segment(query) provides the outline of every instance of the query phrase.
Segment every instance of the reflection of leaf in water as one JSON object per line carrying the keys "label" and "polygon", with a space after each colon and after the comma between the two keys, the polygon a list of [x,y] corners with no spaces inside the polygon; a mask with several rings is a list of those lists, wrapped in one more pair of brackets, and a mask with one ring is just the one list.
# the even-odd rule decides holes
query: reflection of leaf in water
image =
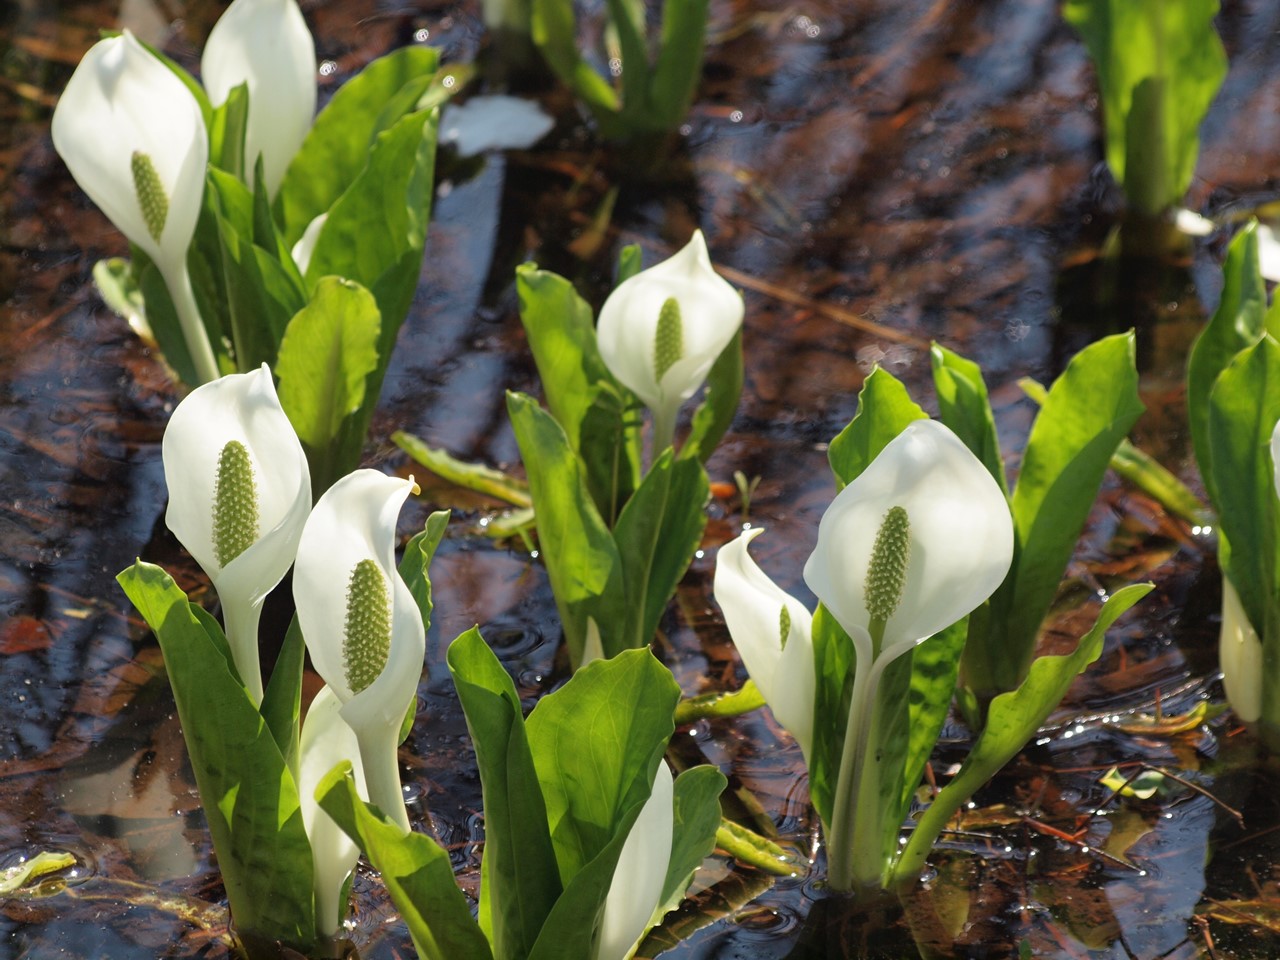
{"label": "reflection of leaf in water", "polygon": [[725,917],[733,914],[773,886],[774,878],[761,872],[751,871],[734,871],[720,881],[685,902],[679,910],[669,915],[663,923],[649,932],[634,956],[638,960],[646,960],[674,947],[697,931]]}
{"label": "reflection of leaf in water", "polygon": [[1153,832],[1153,827],[1147,816],[1137,810],[1122,806],[1106,819],[1112,829],[1102,847],[1103,851],[1121,861],[1132,864],[1128,854],[1138,842]]}
{"label": "reflection of leaf in water", "polygon": [[1052,876],[1052,882],[1039,883],[1034,887],[1036,897],[1078,942],[1090,950],[1102,950],[1108,948],[1120,935],[1121,929],[1105,890],[1089,883],[1089,872],[1060,871]]}

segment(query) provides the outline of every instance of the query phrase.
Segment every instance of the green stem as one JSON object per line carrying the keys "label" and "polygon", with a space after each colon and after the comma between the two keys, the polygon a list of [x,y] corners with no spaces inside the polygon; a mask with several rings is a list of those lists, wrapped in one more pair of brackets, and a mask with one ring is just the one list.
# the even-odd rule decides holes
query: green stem
{"label": "green stem", "polygon": [[855,815],[854,808],[855,790],[865,742],[865,726],[868,719],[865,705],[869,671],[860,659],[855,668],[853,686],[837,781],[832,822],[827,825],[828,877],[830,886],[837,891],[851,891],[854,887],[854,851],[852,847]]}
{"label": "green stem", "polygon": [[675,429],[679,406],[678,402],[673,405],[668,403],[664,406],[653,410],[653,429],[651,458],[655,459],[666,449],[674,444]]}
{"label": "green stem", "polygon": [[369,794],[369,801],[406,833],[411,831],[399,773],[398,756],[399,725],[356,731],[365,778]]}
{"label": "green stem", "polygon": [[255,705],[260,705],[263,698],[263,685],[259,655],[258,630],[262,604],[250,602],[238,597],[225,597],[219,596],[222,604],[225,632],[235,666]]}
{"label": "green stem", "polygon": [[215,357],[195,299],[185,258],[181,262],[169,265],[156,261],[167,286],[176,311],[187,347],[200,383],[206,383],[218,379],[220,375]]}

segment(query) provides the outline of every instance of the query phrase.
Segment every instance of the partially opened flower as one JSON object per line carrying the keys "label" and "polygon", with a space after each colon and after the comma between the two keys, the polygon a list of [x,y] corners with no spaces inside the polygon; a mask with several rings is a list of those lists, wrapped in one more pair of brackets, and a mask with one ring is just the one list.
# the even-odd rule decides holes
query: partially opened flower
{"label": "partially opened flower", "polygon": [[649,797],[632,827],[621,852],[604,906],[594,960],[625,960],[630,957],[642,937],[655,922],[654,914],[661,905],[662,895],[671,856],[674,827],[674,780],[665,761],[659,761]]}
{"label": "partially opened flower", "polygon": [[803,605],[776,585],[756,564],[747,551],[749,543],[764,530],[756,527],[723,546],[717,553],[713,592],[746,669],[780,724],[796,739],[808,761],[813,739],[815,680],[812,638],[812,615]]}
{"label": "partially opened flower", "polygon": [[317,97],[317,66],[314,41],[295,0],[235,0],[211,29],[202,57],[201,65],[204,84],[215,107],[225,101],[234,87],[246,82],[250,98],[245,137],[246,178],[251,181],[258,155],[263,157],[265,186],[271,196],[275,193],[289,165],[308,133],[315,113]]}
{"label": "partially opened flower", "polygon": [[330,938],[338,932],[346,912],[341,893],[358,860],[360,849],[318,805],[314,793],[320,781],[343,759],[351,762],[358,792],[363,799],[368,799],[357,739],[354,732],[341,717],[342,703],[329,686],[323,686],[309,707],[301,732],[298,783],[303,821],[313,855],[316,927],[319,934]]}
{"label": "partially opened flower", "polygon": [[626,280],[613,291],[600,311],[597,332],[600,355],[615,377],[638,396],[654,414],[654,454],[671,445],[679,406],[699,389],[715,361],[742,326],[744,311],[741,295],[713,270],[702,233],[697,230],[685,248],[669,259]]}
{"label": "partially opened flower", "polygon": [[339,480],[321,497],[307,520],[299,546],[293,584],[298,619],[315,668],[342,703],[341,715],[358,739],[371,801],[408,832],[409,826],[399,779],[397,752],[401,724],[415,696],[426,650],[422,618],[411,592],[396,570],[394,550],[397,515],[415,484],[363,468]]}
{"label": "partially opened flower", "polygon": [[237,671],[256,702],[261,700],[263,689],[258,654],[258,623],[264,598],[280,581],[293,562],[311,503],[310,473],[302,446],[279,402],[269,368],[264,364],[258,371],[227,376],[194,389],[175,409],[162,440],[162,460],[170,497],[165,523],[209,576],[221,600],[227,636]]}
{"label": "partially opened flower", "polygon": [[128,31],[118,36],[101,40],[89,49],[73,74],[53,114],[51,132],[55,148],[82,189],[126,237],[155,261],[172,297],[197,374],[204,382],[218,377],[217,365],[194,300],[186,263],[203,196],[208,154],[208,141],[201,110],[192,92]]}

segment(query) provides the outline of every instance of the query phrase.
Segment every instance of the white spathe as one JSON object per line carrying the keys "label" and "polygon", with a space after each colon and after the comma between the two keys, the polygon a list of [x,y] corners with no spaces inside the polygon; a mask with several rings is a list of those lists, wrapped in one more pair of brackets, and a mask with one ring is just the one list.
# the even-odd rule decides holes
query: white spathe
{"label": "white spathe", "polygon": [[658,763],[650,794],[633,825],[621,851],[602,913],[595,960],[625,960],[631,956],[641,938],[652,924],[661,900],[672,849],[674,829],[674,781],[667,763],[663,760]]}
{"label": "white spathe", "polygon": [[[401,507],[415,486],[413,481],[391,477],[370,469],[360,469],[340,479],[318,500],[303,530],[293,577],[293,589],[299,623],[315,668],[342,703],[341,714],[357,735],[372,803],[409,830],[399,778],[397,754],[400,727],[415,697],[425,655],[425,635],[419,606],[395,567],[396,521]],[[346,643],[349,615],[353,609],[353,574],[367,560],[375,567],[385,593],[389,645],[379,674],[360,690],[354,689]]]}
{"label": "white spathe", "polygon": [[[688,244],[674,256],[627,279],[614,290],[601,309],[597,329],[598,348],[605,364],[620,382],[634,392],[654,414],[654,455],[670,445],[676,414],[681,404],[701,387],[713,364],[742,326],[744,311],[742,296],[713,270],[702,232],[696,231]],[[680,336],[669,367],[659,377],[657,363],[659,318],[668,299],[677,301],[680,317]]]}
{"label": "white spathe", "polygon": [[1222,606],[1219,645],[1224,687],[1229,704],[1242,722],[1253,723],[1260,718],[1262,711],[1264,665],[1262,644],[1256,631],[1251,624],[1234,587],[1224,574],[1222,581]]}
{"label": "white spathe", "polygon": [[[236,666],[255,701],[261,701],[262,685],[258,656],[257,627],[263,601],[292,565],[311,505],[310,473],[303,448],[279,402],[270,371],[265,364],[254,372],[226,376],[194,389],[174,410],[162,440],[162,459],[169,498],[165,523],[212,580],[222,605],[228,640]],[[215,546],[215,520],[220,458],[231,443],[241,444],[249,460],[256,511],[257,539],[223,566]]]}
{"label": "white spathe", "polygon": [[[194,301],[186,261],[202,202],[208,158],[208,138],[199,104],[184,83],[127,31],[91,46],[75,70],[54,111],[51,127],[53,144],[80,187],[123,234],[153,260],[169,288],[198,377],[204,382],[217,378],[217,366]],[[149,186],[147,211],[137,182],[140,170]]]}
{"label": "white spathe", "polygon": [[865,588],[874,541],[891,507],[903,507],[909,520],[909,555],[901,599],[886,622],[881,651],[891,659],[963,617],[987,599],[1004,580],[1013,559],[1013,527],[1008,502],[990,473],[951,430],[936,420],[916,420],[890,441],[867,468],[838,494],[820,520],[817,545],[803,568],[806,583],[853,638],[870,627]]}
{"label": "white spathe", "polygon": [[211,29],[201,60],[203,82],[214,106],[224,103],[233,88],[247,82],[249,102],[245,141],[245,180],[251,184],[258,155],[263,157],[265,186],[273,197],[289,165],[305,139],[314,118],[317,99],[317,65],[314,41],[295,0],[235,0]]}
{"label": "white spathe", "polygon": [[300,738],[298,784],[303,822],[313,854],[313,879],[317,933],[327,937],[337,935],[347,911],[341,897],[343,887],[354,869],[360,853],[359,848],[320,807],[314,795],[318,784],[340,761],[351,761],[357,790],[362,799],[369,799],[355,732],[341,718],[342,703],[329,686],[323,686],[312,701],[303,724]]}
{"label": "white spathe", "polygon": [[[812,616],[804,605],[781,589],[761,570],[748,553],[748,545],[764,528],[751,529],[720,548],[717,554],[713,590],[731,636],[749,674],[778,721],[798,741],[807,762],[812,747],[816,682],[812,640]],[[782,633],[784,623],[788,629],[785,638]]]}

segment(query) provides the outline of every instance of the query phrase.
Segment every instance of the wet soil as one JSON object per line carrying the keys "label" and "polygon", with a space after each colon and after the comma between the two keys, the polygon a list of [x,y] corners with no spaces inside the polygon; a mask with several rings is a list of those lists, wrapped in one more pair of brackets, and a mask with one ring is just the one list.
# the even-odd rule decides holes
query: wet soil
{"label": "wet soil", "polygon": [[[533,83],[558,125],[538,148],[464,163],[445,156],[419,295],[398,343],[366,454],[368,464],[404,473],[414,470],[388,437],[403,428],[463,457],[506,466],[518,460],[501,390],[538,388],[515,308],[512,268],[528,258],[568,276],[598,305],[621,244],[639,242],[652,263],[703,228],[717,266],[746,293],[747,384],[734,428],[710,464],[714,479],[760,475],[749,522],[769,528],[752,552],[779,584],[807,598],[799,573],[831,491],[823,445],[852,417],[861,380],[879,362],[933,408],[926,346],[932,338],[979,361],[988,375],[1011,467],[1034,414],[1015,380],[1053,378],[1074,350],[1109,330],[1137,327],[1148,412],[1135,438],[1193,484],[1179,382],[1187,344],[1217,300],[1222,234],[1156,261],[1106,265],[1099,254],[1120,202],[1101,165],[1098,106],[1086,53],[1051,0],[716,0],[703,88],[664,161],[643,175],[625,152],[597,143],[564,96]],[[210,0],[8,1],[0,13],[0,868],[46,848],[72,851],[78,865],[33,893],[0,901],[0,958],[228,957],[222,893],[158,650],[112,579],[138,554],[168,567],[193,594],[208,595],[207,583],[164,529],[159,437],[179,393],[150,352],[101,304],[88,278],[95,259],[126,253],[124,241],[76,188],[48,141],[49,112],[82,52],[120,18],[190,67],[221,5]],[[1218,583],[1213,536],[1169,517],[1152,501],[1109,477],[1071,567],[1045,649],[1074,642],[1099,591],[1150,577],[1159,590],[1110,634],[1103,658],[1076,685],[1048,729],[980,795],[905,908],[859,913],[821,890],[822,860],[798,749],[767,712],[695,726],[687,742],[754,795],[783,838],[816,861],[811,873],[775,883],[719,856],[700,879],[698,900],[667,920],[640,952],[687,958],[841,957],[1259,958],[1280,955],[1278,774],[1229,714],[1174,733],[1162,719],[1223,698],[1214,672]],[[554,606],[543,570],[519,543],[493,543],[475,525],[500,508],[430,483],[402,519],[406,534],[438,505],[459,508],[433,571],[437,599],[418,723],[402,759],[415,819],[448,846],[466,890],[478,884],[480,792],[464,724],[442,663],[447,640],[478,622],[531,703],[565,676]],[[1215,213],[1246,211],[1280,194],[1280,9],[1266,0],[1228,0],[1219,21],[1232,70],[1203,130],[1203,153],[1187,206]],[[326,93],[377,55],[403,43],[430,42],[455,62],[485,53],[478,6],[420,0],[302,0],[319,45]],[[687,693],[734,687],[744,676],[709,593],[714,549],[741,529],[745,509],[734,496],[714,502],[707,540],[664,621],[660,652]],[[353,939],[366,959],[411,956],[413,949],[374,877],[360,877]],[[1148,801],[1112,797],[1100,775],[1147,763],[1179,776]],[[937,779],[963,753],[966,731],[950,727],[932,766]]]}

